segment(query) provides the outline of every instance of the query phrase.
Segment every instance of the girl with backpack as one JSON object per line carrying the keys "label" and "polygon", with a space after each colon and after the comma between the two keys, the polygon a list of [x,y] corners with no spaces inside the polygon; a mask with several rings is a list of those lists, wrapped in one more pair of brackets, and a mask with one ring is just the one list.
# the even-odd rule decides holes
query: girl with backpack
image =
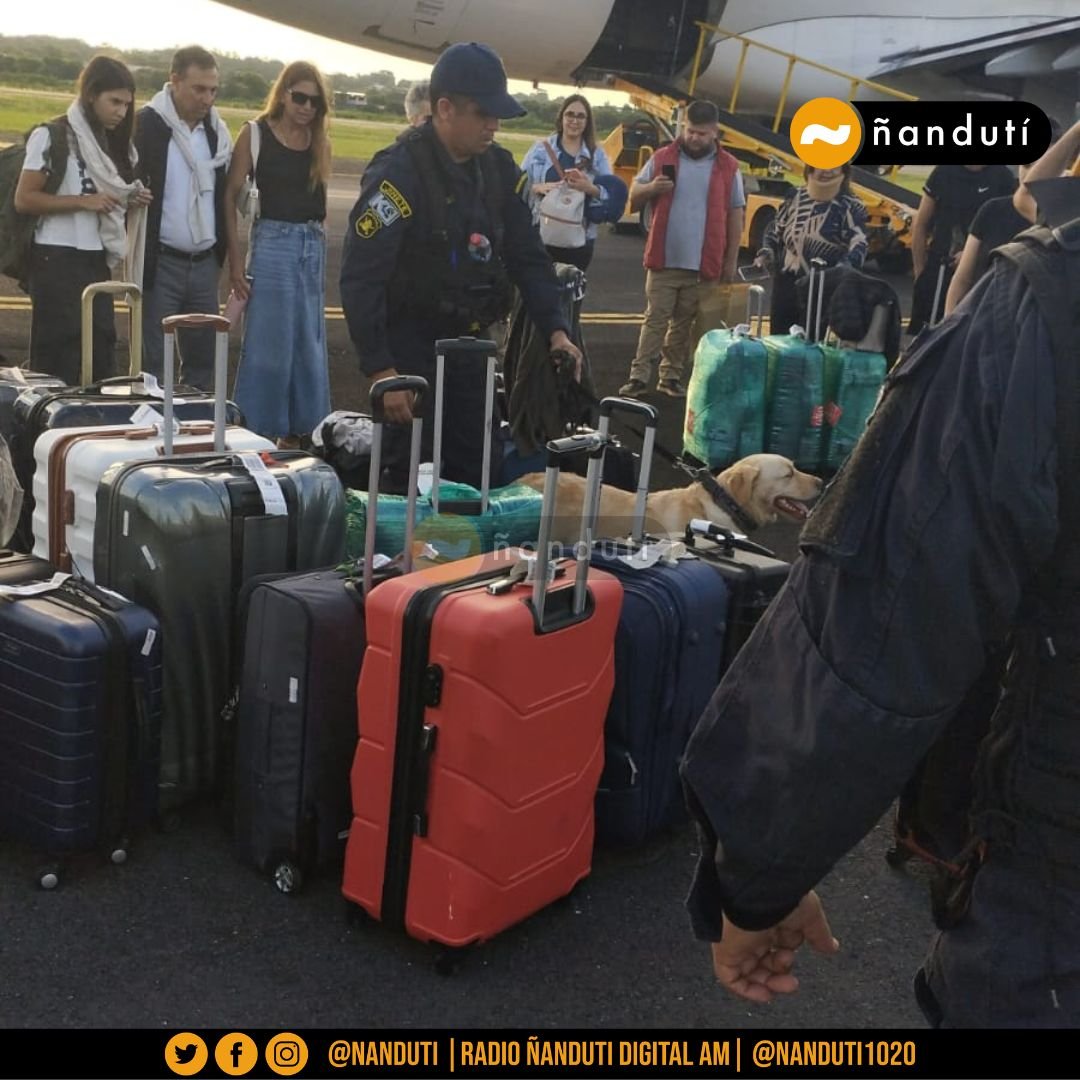
{"label": "girl with backpack", "polygon": [[[25,157],[14,196],[15,211],[36,217],[29,258],[28,289],[32,303],[30,358],[33,369],[58,376],[71,386],[80,382],[81,326],[81,296],[86,285],[110,279],[112,268],[126,262],[125,272],[139,283],[141,256],[139,227],[152,196],[135,177],[137,157],[132,141],[135,82],[127,66],[107,56],[94,56],[83,70],[77,84],[77,96],[61,120],[35,128],[27,139]],[[100,295],[94,299],[93,322],[94,379],[113,375],[116,334],[111,297]],[[54,138],[66,137],[66,149],[52,146]]]}

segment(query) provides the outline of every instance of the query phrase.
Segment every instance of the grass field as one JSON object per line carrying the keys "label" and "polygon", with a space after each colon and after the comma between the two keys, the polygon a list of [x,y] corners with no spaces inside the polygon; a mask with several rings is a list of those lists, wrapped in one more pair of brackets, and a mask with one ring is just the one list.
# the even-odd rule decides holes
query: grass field
{"label": "grass field", "polygon": [[[34,125],[64,112],[71,100],[71,94],[0,87],[0,142],[13,142]],[[389,144],[404,126],[404,118],[400,123],[338,117],[331,117],[331,134],[334,157],[339,163],[367,161],[379,149]],[[537,135],[503,132],[498,140],[519,160],[536,139]],[[253,117],[258,110],[223,106],[220,111],[224,121],[235,135],[244,121]]]}
{"label": "grass field", "polygon": [[[0,87],[0,143],[14,141],[36,124],[49,119],[66,110],[72,96],[67,93]],[[404,125],[404,119],[401,123],[349,118],[335,116],[331,118],[331,133],[334,156],[338,165],[365,162],[379,149],[389,144]],[[505,131],[499,135],[499,141],[519,162],[538,135]],[[235,136],[244,121],[253,117],[257,109],[221,106],[222,117]],[[921,192],[926,177],[920,174],[900,172],[894,179],[897,183],[915,192]],[[798,187],[802,182],[802,177],[791,174],[787,178]]]}

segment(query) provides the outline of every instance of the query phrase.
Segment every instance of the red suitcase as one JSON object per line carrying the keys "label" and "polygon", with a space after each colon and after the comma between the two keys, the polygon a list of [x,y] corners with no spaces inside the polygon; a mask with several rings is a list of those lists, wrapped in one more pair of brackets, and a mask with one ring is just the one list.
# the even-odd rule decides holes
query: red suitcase
{"label": "red suitcase", "polygon": [[[384,580],[365,599],[368,642],[358,685],[359,741],[351,775],[353,818],[346,851],[343,893],[371,916],[418,939],[457,948],[485,940],[570,892],[590,871],[594,829],[593,804],[603,764],[603,726],[614,682],[613,646],[623,589],[613,576],[588,568],[588,544],[581,544],[583,559],[567,567],[548,585],[542,572],[531,586],[508,576],[526,553],[514,548]],[[584,448],[594,453],[589,467],[599,470],[604,439],[588,434],[551,443],[539,551],[545,551],[561,457]]]}

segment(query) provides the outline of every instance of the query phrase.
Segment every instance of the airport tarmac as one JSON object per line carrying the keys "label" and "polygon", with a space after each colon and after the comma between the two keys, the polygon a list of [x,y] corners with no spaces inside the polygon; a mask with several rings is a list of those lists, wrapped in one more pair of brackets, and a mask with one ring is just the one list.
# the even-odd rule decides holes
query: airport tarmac
{"label": "airport tarmac", "polygon": [[[571,896],[474,951],[452,978],[431,969],[431,949],[372,925],[352,925],[333,875],[314,880],[298,895],[286,896],[236,857],[212,805],[186,811],[174,832],[141,835],[123,867],[89,856],[70,865],[58,890],[44,893],[35,886],[40,856],[0,841],[0,909],[3,913],[0,1025],[5,1027],[300,1028],[544,1027],[893,1028],[925,1026],[909,985],[932,932],[924,880],[916,872],[896,872],[883,859],[891,837],[887,818],[835,868],[820,889],[842,950],[834,957],[801,956],[796,967],[803,984],[799,994],[765,1008],[729,997],[716,988],[706,947],[691,937],[682,903],[696,858],[696,839],[688,827],[632,852],[597,851],[592,873]],[[587,342],[598,391],[613,394],[624,380],[636,341],[643,301],[642,238],[604,232],[589,274]],[[327,321],[334,406],[352,408],[365,404],[366,391],[340,317]],[[336,177],[330,193],[328,308],[338,307],[337,278],[342,235],[357,186],[355,178]],[[0,281],[0,353],[17,362],[25,360],[30,318],[10,281]],[[660,442],[679,449],[683,403],[656,394],[647,398],[661,410]],[[795,553],[797,531],[776,525],[757,537],[788,558]],[[681,482],[658,460],[654,488]],[[907,309],[911,284],[890,277]]]}

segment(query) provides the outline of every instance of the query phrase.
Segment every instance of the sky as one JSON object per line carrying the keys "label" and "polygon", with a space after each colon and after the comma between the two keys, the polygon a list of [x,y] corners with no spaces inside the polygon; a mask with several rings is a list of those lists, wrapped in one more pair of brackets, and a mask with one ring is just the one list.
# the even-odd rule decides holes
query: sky
{"label": "sky", "polygon": [[[93,45],[111,45],[120,48],[170,48],[195,42],[213,51],[285,60],[308,59],[327,73],[361,74],[390,69],[398,80],[424,78],[430,73],[430,66],[334,41],[205,0],[145,0],[132,6],[88,3],[83,0],[47,0],[38,4],[22,0],[0,0],[3,11],[0,32],[9,36],[56,34],[61,27],[61,36],[81,39]],[[595,104],[611,103],[620,105],[627,100],[625,95],[589,88],[589,99]],[[551,84],[541,84],[551,97],[560,97],[569,89]],[[532,84],[511,80],[511,92],[529,93]]]}

